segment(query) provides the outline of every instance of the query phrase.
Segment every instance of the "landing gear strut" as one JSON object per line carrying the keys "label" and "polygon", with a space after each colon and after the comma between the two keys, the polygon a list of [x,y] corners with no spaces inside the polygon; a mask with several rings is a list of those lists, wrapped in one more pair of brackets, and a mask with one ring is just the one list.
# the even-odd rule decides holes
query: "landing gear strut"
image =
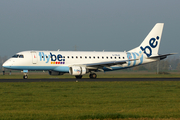
{"label": "landing gear strut", "polygon": [[23,78],[23,79],[27,79],[28,77],[28,75],[24,75]]}
{"label": "landing gear strut", "polygon": [[97,77],[98,76],[94,73],[90,73],[89,77],[91,78],[89,79],[96,79]]}
{"label": "landing gear strut", "polygon": [[28,79],[28,70],[23,70],[24,75],[23,78],[24,79]]}

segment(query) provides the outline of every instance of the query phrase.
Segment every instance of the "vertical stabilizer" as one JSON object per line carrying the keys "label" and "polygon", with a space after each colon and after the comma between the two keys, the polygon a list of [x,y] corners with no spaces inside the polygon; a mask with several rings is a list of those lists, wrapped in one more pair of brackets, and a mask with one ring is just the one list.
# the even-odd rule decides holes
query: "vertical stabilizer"
{"label": "vertical stabilizer", "polygon": [[159,47],[161,39],[163,29],[164,23],[157,23],[146,37],[142,43],[141,42],[140,46],[129,51],[127,52],[136,52],[141,53],[142,51],[145,55],[146,54],[147,57],[149,57],[153,56],[158,55]]}

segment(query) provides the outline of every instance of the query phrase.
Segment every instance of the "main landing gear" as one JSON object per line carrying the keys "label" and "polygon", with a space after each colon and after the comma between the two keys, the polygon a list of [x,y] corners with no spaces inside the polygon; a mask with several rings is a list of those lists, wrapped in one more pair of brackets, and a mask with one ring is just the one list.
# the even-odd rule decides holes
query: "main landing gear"
{"label": "main landing gear", "polygon": [[96,79],[97,77],[98,76],[94,73],[90,73],[89,77],[91,78],[89,79]]}
{"label": "main landing gear", "polygon": [[[92,79],[96,79],[97,78],[97,74],[93,73],[90,73],[89,78]],[[78,75],[80,76],[76,76],[75,75],[76,79],[81,79],[82,77],[82,75]]]}

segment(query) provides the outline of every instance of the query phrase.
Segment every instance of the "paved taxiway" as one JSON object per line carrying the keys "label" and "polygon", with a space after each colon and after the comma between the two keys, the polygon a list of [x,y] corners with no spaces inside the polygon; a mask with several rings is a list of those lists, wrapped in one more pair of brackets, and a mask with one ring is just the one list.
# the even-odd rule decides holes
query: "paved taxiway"
{"label": "paved taxiway", "polygon": [[108,82],[115,81],[180,81],[180,78],[105,78],[89,79],[87,78],[83,79],[55,79],[51,78],[53,79],[0,79],[0,82],[76,82],[76,80],[80,81],[78,82],[83,82],[88,81],[86,82],[101,81],[110,81]]}

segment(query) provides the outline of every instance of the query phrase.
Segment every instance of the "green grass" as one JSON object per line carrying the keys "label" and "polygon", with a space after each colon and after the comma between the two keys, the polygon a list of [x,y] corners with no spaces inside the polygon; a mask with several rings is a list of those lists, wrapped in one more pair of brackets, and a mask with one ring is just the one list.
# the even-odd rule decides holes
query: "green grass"
{"label": "green grass", "polygon": [[12,119],[25,120],[23,119],[30,120],[34,119],[43,120],[51,120],[58,119],[62,120],[67,119],[67,120],[72,119],[72,120],[77,119],[102,119],[109,118],[113,119],[118,118],[180,118],[180,82],[176,81],[150,82],[151,81],[141,82],[135,81],[137,82],[43,82],[9,83],[0,83],[0,119],[6,119],[10,120]]}
{"label": "green grass", "polygon": [[[97,72],[97,78],[180,78],[180,73],[178,72],[172,72],[168,74],[156,74],[156,72],[148,72],[144,71],[138,72],[126,72],[118,71],[116,72],[107,72],[105,73],[101,72]],[[58,78],[74,78],[76,77],[69,74],[67,74],[56,76],[52,76],[47,73],[49,72],[29,72],[28,74],[28,78],[31,79],[41,79]],[[23,73],[17,72],[12,72],[12,74],[10,75],[2,75],[2,72],[0,75],[0,79],[22,79],[23,77]],[[89,74],[85,74],[87,75],[83,75],[83,78],[89,78]]]}

